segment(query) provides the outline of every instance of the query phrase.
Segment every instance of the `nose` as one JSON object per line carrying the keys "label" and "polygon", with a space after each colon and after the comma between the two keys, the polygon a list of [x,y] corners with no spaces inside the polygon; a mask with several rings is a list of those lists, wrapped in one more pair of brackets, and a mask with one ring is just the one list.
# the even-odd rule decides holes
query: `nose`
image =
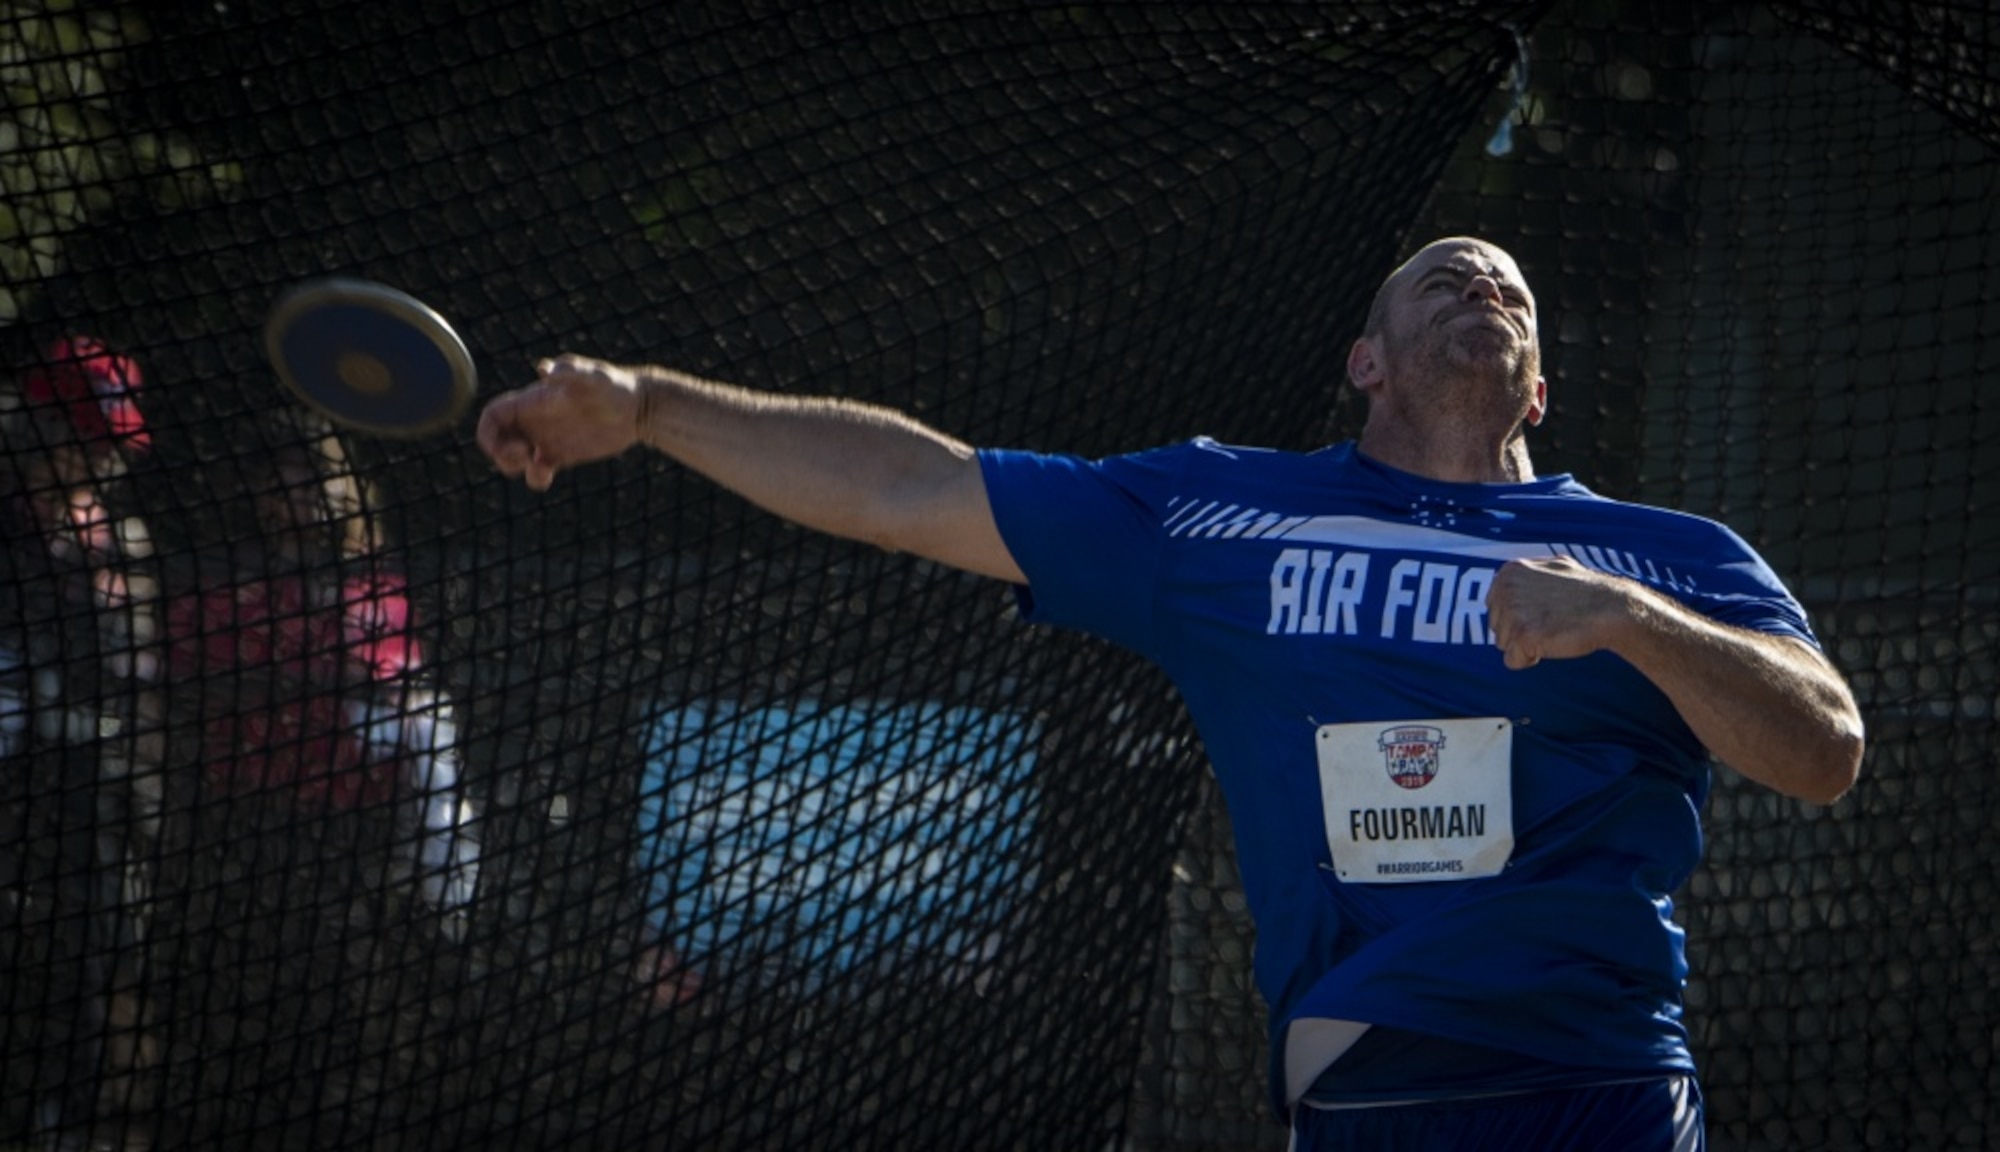
{"label": "nose", "polygon": [[1490,273],[1481,273],[1468,277],[1465,283],[1464,296],[1469,299],[1483,299],[1496,303],[1503,301],[1503,295],[1497,278]]}

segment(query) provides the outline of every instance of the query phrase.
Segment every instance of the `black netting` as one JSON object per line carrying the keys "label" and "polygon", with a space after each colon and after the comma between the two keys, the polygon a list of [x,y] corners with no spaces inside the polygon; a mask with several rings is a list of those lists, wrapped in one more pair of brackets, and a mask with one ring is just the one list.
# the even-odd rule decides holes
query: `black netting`
{"label": "black netting", "polygon": [[2000,368],[1996,17],[1979,3],[1694,4],[1642,0],[1175,5],[427,2],[0,4],[0,241],[7,575],[0,582],[0,1143],[225,1148],[1282,1147],[1264,1103],[1263,1009],[1248,981],[1252,936],[1204,757],[1164,676],[1106,646],[1019,626],[1004,588],[788,527],[661,460],[634,454],[531,494],[491,473],[464,427],[414,442],[330,434],[275,383],[260,334],[271,301],[303,278],[360,275],[423,297],[467,337],[490,397],[561,349],[900,407],[970,442],[1106,454],[1196,434],[1302,449],[1355,430],[1335,386],[1375,284],[1418,241],[1468,231],[1508,246],[1539,293],[1554,415],[1532,438],[1539,470],[1721,519],[1750,539],[1798,592],[1864,704],[1872,745],[1860,786],[1832,810],[1801,807],[1719,773],[1706,867],[1686,890],[1691,1014],[1717,1148],[1985,1148],[2000,1140],[1991,894],[2000,470],[1979,449],[2000,427],[1982,384]]}

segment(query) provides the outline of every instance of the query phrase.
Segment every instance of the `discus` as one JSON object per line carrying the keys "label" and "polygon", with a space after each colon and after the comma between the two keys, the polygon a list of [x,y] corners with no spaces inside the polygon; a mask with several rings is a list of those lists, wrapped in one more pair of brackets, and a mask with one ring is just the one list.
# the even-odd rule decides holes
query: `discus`
{"label": "discus", "polygon": [[441,315],[411,295],[367,280],[332,278],[303,283],[282,295],[272,306],[264,330],[266,352],[281,381],[306,404],[342,426],[373,434],[413,439],[447,429],[465,413],[476,391],[476,368],[463,342]]}

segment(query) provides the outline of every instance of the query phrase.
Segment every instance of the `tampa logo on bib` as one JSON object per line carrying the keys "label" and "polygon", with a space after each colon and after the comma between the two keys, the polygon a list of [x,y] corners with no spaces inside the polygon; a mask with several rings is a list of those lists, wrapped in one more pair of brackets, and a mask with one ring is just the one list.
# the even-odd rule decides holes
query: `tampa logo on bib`
{"label": "tampa logo on bib", "polygon": [[1385,758],[1388,774],[1393,781],[1405,789],[1421,789],[1435,778],[1446,739],[1441,729],[1429,725],[1387,728],[1379,737],[1378,744]]}
{"label": "tampa logo on bib", "polygon": [[1504,718],[1469,718],[1322,725],[1315,732],[1324,822],[1335,873],[1349,883],[1406,883],[1474,879],[1499,874],[1510,858],[1514,842],[1511,807],[1512,724]]}

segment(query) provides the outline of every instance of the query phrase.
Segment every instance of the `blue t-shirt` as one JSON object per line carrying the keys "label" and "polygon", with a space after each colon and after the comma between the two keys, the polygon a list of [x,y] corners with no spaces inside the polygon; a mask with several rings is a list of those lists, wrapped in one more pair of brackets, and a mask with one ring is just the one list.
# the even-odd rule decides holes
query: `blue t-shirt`
{"label": "blue t-shirt", "polygon": [[[1509,671],[1485,623],[1484,597],[1495,571],[1510,558],[1569,556],[1590,568],[1633,578],[1727,625],[1815,642],[1803,611],[1754,551],[1726,527],[1695,516],[1604,499],[1565,475],[1506,485],[1436,482],[1377,464],[1346,444],[1303,455],[1197,441],[1103,461],[992,450],[979,455],[997,526],[1029,583],[1020,593],[1026,619],[1091,632],[1156,661],[1176,683],[1203,740],[1231,814],[1244,888],[1257,929],[1256,981],[1271,1010],[1274,1094],[1283,1109],[1285,1034],[1295,1019],[1347,1020],[1525,1056],[1523,1082],[1555,1065],[1617,1074],[1693,1071],[1680,1009],[1687,964],[1669,896],[1694,869],[1702,849],[1698,813],[1710,786],[1707,753],[1664,695],[1624,660],[1604,653]],[[1511,854],[1490,877],[1385,883],[1340,878],[1329,846],[1338,803],[1315,743],[1327,731],[1469,719],[1511,722]],[[1379,764],[1404,787],[1422,786],[1421,756]],[[1456,1089],[1515,1087],[1503,1071],[1470,1086],[1442,1068],[1436,1081]]]}

